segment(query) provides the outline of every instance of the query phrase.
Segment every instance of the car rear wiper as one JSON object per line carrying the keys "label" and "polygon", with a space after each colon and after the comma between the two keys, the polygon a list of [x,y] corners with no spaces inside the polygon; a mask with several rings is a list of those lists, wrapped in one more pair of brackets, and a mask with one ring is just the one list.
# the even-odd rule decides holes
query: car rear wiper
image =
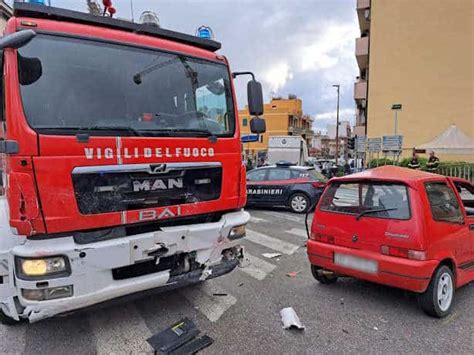
{"label": "car rear wiper", "polygon": [[358,220],[363,216],[367,214],[381,212],[383,212],[396,210],[399,208],[382,208],[380,209],[371,209],[365,210],[361,212],[356,216],[356,220]]}

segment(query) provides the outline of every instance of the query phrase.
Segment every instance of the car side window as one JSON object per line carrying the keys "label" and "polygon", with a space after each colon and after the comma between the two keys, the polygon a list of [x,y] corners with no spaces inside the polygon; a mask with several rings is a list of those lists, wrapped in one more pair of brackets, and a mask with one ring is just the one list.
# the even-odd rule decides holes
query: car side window
{"label": "car side window", "polygon": [[269,172],[269,180],[287,180],[291,178],[291,170],[289,169],[271,169]]}
{"label": "car side window", "polygon": [[430,205],[432,216],[435,221],[454,223],[463,223],[463,216],[457,199],[452,189],[444,182],[437,182],[433,183],[427,183],[425,186]]}
{"label": "car side window", "polygon": [[291,170],[291,179],[300,179],[309,178],[309,174],[308,171],[304,170]]}
{"label": "car side window", "polygon": [[460,196],[465,209],[468,216],[474,216],[474,186],[468,183],[458,182],[456,182],[455,185]]}
{"label": "car side window", "polygon": [[247,173],[247,180],[250,181],[264,181],[267,169],[261,169],[263,170],[258,170],[252,171]]}

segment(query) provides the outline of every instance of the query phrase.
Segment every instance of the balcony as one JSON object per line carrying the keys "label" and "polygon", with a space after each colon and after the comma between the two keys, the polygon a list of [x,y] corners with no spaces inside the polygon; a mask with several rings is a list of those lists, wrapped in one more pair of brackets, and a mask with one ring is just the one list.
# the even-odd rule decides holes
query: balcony
{"label": "balcony", "polygon": [[[362,103],[362,101],[367,100],[367,81],[362,80],[360,81],[355,83],[354,86],[354,99],[357,101],[361,101],[361,105]],[[363,105],[362,105],[363,107],[365,106]]]}
{"label": "balcony", "polygon": [[370,26],[370,0],[358,0],[357,3],[357,12],[359,23],[360,31],[363,32],[369,30]]}
{"label": "balcony", "polygon": [[366,37],[356,38],[355,52],[356,57],[360,70],[368,68],[369,56],[369,37],[367,36]]}

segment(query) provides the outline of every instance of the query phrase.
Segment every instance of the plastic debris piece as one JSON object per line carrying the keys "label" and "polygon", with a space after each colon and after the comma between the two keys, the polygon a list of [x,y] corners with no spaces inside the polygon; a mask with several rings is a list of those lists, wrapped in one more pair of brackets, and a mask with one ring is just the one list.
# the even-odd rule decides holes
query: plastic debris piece
{"label": "plastic debris piece", "polygon": [[345,329],[342,329],[342,330],[345,334],[349,334],[349,331]]}
{"label": "plastic debris piece", "polygon": [[378,327],[374,326],[373,329],[377,331],[378,329]]}
{"label": "plastic debris piece", "polygon": [[276,258],[282,256],[282,254],[278,253],[263,253],[262,255],[263,257],[271,259]]}
{"label": "plastic debris piece", "polygon": [[281,319],[283,324],[283,329],[294,329],[303,330],[305,329],[296,313],[292,307],[283,308],[280,312]]}
{"label": "plastic debris piece", "polygon": [[289,272],[286,274],[287,276],[293,278],[297,276],[298,274],[302,272],[302,270],[298,270],[300,271],[295,271]]}
{"label": "plastic debris piece", "polygon": [[244,285],[244,283],[241,283],[237,286],[240,287]]}
{"label": "plastic debris piece", "polygon": [[225,293],[213,293],[213,296],[226,296],[229,294]]}
{"label": "plastic debris piece", "polygon": [[180,347],[189,341],[193,339],[198,335],[200,331],[196,327],[192,320],[185,318],[171,326],[147,339],[147,341],[155,350],[161,352],[159,353],[167,354],[176,349]]}

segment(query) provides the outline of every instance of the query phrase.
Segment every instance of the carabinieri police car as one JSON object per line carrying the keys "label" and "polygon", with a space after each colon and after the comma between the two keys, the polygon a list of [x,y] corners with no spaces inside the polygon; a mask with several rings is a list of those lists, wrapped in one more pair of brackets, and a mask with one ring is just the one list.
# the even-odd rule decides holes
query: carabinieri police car
{"label": "carabinieri police car", "polygon": [[310,207],[315,205],[319,198],[324,188],[327,179],[312,167],[300,166],[296,166],[286,162],[280,162],[275,165],[258,168],[247,172],[247,206],[285,206],[296,213],[306,213]]}

